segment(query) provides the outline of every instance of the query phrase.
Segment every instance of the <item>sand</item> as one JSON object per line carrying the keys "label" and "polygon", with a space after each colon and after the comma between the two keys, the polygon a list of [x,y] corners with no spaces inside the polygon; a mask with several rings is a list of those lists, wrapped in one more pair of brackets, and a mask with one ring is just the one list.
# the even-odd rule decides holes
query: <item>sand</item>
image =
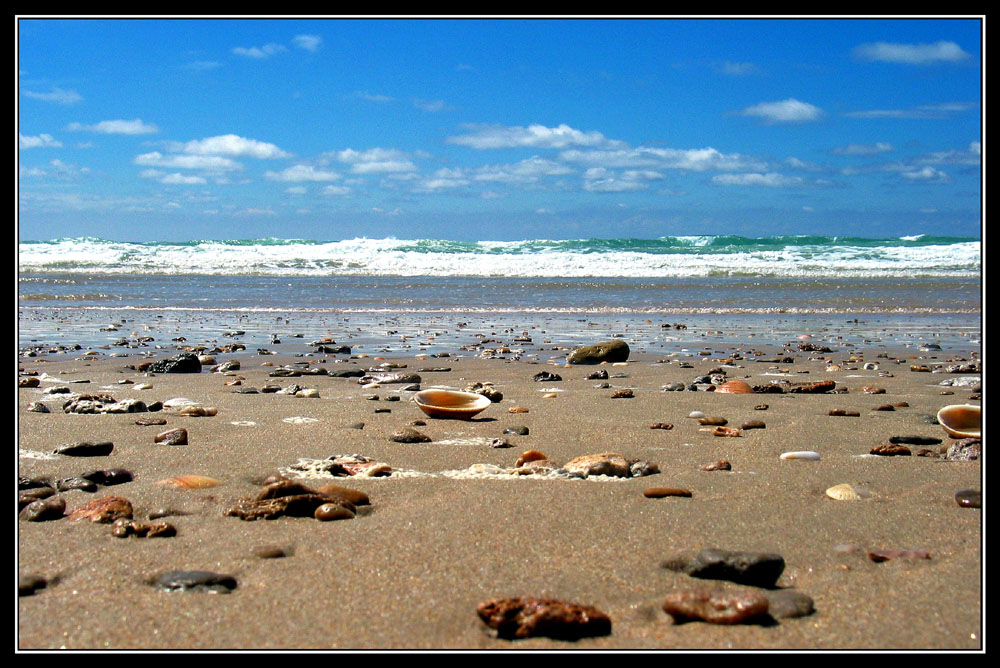
{"label": "sand", "polygon": [[[968,387],[943,396],[940,381],[956,375],[912,372],[911,363],[940,364],[958,353],[844,349],[829,354],[794,352],[794,363],[776,363],[778,346],[723,366],[728,376],[759,384],[783,378],[793,382],[833,379],[847,393],[730,395],[661,389],[724,365],[731,349],[707,347],[708,356],[666,357],[635,355],[625,365],[608,365],[610,389],[585,376],[598,368],[529,361],[467,357],[366,359],[216,354],[217,361],[238,358],[243,368],[236,372],[146,375],[124,368],[143,359],[50,355],[18,360],[22,370],[49,374],[38,389],[18,389],[19,476],[61,478],[116,466],[132,471],[134,481],[95,492],[66,491],[67,512],[98,496],[125,496],[141,519],[166,506],[188,514],[166,518],[179,532],[172,538],[116,538],[108,525],[79,521],[17,522],[17,571],[47,578],[48,587],[18,599],[17,649],[30,650],[630,650],[983,650],[982,510],[958,506],[955,492],[982,486],[981,462],[917,456],[877,457],[867,453],[893,435],[949,436],[923,418],[947,404],[967,403]],[[777,586],[803,592],[814,600],[814,614],[767,624],[675,623],[660,607],[668,592],[707,583],[661,567],[664,559],[709,548],[781,554],[787,564]],[[336,481],[368,493],[372,503],[351,520],[321,522],[308,518],[245,521],[222,514],[234,499],[256,495],[263,479],[300,461],[356,453],[390,464],[395,474],[384,478],[353,477]],[[328,370],[396,362],[423,376],[422,387],[492,382],[505,397],[471,421],[425,420],[430,443],[401,444],[390,441],[392,432],[424,416],[409,399],[386,401],[399,387],[365,389],[352,377],[268,378],[276,365],[324,359]],[[480,621],[475,608],[482,600],[533,595],[596,606],[613,619],[611,635],[570,641],[537,638],[500,640]],[[579,455],[612,452],[658,464],[660,473],[645,478],[572,480],[510,476],[475,478],[455,473],[483,463],[508,468],[530,448],[561,464]],[[137,426],[138,414],[73,415],[61,412],[64,397],[40,392],[56,385],[150,402],[182,397],[219,409],[213,417],[183,417],[165,410],[166,426]],[[229,594],[163,592],[148,584],[157,574],[178,568],[234,575],[239,586]],[[755,418],[767,424],[735,438],[714,437],[688,416],[694,410],[725,417],[733,427]],[[236,393],[224,383],[238,376],[257,389],[269,382],[319,389],[319,398]],[[107,458],[38,457],[66,442],[113,441]],[[223,484],[209,489],[177,490],[155,483],[185,473],[211,476]],[[931,558],[872,562],[865,551],[894,548],[927,550]],[[871,495],[862,501],[834,501],[823,491],[846,482]],[[188,446],[154,444],[155,434],[181,425],[189,431]],[[691,498],[645,498],[649,486],[690,489]],[[782,461],[781,452],[817,450],[821,461]],[[287,548],[289,557],[264,560],[254,552],[266,544]],[[531,377],[543,370],[559,374],[563,381],[537,383]],[[724,458],[732,471],[702,471],[701,466]],[[43,401],[54,410],[47,414],[26,411],[31,401]],[[857,409],[861,417],[829,417],[832,408]],[[528,426],[529,436],[502,434],[506,427]],[[890,376],[862,368],[862,362],[877,362]],[[632,399],[610,398],[621,387],[634,390]],[[878,405],[908,402],[894,411],[874,411]],[[869,384],[886,389],[880,396],[861,392]],[[144,390],[117,382],[124,379],[153,386]],[[506,438],[511,448],[490,447],[494,438]],[[419,372],[428,367],[450,367],[450,372]],[[664,421],[674,429],[649,429]]]}

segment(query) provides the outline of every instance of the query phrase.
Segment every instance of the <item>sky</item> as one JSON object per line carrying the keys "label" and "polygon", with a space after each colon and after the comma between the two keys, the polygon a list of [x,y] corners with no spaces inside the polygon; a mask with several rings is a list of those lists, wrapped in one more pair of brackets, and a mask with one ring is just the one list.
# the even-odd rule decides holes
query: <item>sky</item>
{"label": "sky", "polygon": [[284,238],[324,240],[371,238],[482,240],[608,238],[714,234],[765,236],[784,234],[883,237],[923,234],[979,237],[982,205],[983,55],[986,18],[523,18],[300,19],[282,18],[66,18],[17,16],[18,231],[21,241],[90,236],[123,241]]}

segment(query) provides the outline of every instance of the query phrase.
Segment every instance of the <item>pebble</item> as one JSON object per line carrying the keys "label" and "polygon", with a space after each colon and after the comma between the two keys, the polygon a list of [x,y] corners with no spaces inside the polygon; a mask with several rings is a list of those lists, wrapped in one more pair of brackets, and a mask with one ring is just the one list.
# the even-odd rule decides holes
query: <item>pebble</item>
{"label": "pebble", "polygon": [[127,483],[133,480],[133,474],[128,470],[121,468],[114,468],[112,469],[91,471],[83,474],[79,477],[92,481],[98,485],[106,486],[110,486]]}
{"label": "pebble", "polygon": [[860,412],[858,411],[839,408],[829,410],[828,415],[831,416],[839,416],[860,417]]}
{"label": "pebble", "polygon": [[764,593],[769,603],[768,613],[774,618],[797,618],[807,616],[815,612],[815,605],[813,599],[804,593],[789,589],[779,589],[777,590],[769,590]]}
{"label": "pebble", "polygon": [[176,570],[162,573],[154,579],[154,585],[169,591],[202,591],[214,593],[228,593],[237,588],[237,579],[230,575],[214,573],[207,571],[194,571]]}
{"label": "pebble", "polygon": [[713,416],[707,416],[705,417],[699,417],[698,420],[699,424],[703,425],[712,426],[723,426],[729,423],[726,418]]}
{"label": "pebble", "polygon": [[656,488],[648,488],[644,490],[643,495],[647,498],[683,497],[691,498],[693,494],[692,494],[691,490],[680,488],[670,488],[658,487]]}
{"label": "pebble", "polygon": [[634,394],[633,390],[629,389],[623,389],[617,390],[611,395],[611,398],[633,398]]}
{"label": "pebble", "polygon": [[912,454],[909,448],[900,444],[886,443],[888,444],[881,444],[871,449],[869,454],[881,456],[909,456]]}
{"label": "pebble", "polygon": [[969,461],[978,460],[981,453],[981,440],[977,438],[967,438],[955,442],[949,446],[946,452],[946,459],[950,461]]}
{"label": "pebble", "polygon": [[702,549],[694,558],[680,556],[665,560],[661,565],[666,569],[685,573],[690,576],[702,579],[725,580],[740,584],[768,588],[774,587],[785,568],[785,561],[781,555],[770,553],[759,553],[740,551],[731,551],[713,548]]}
{"label": "pebble", "polygon": [[188,433],[186,429],[182,428],[176,428],[157,434],[154,438],[154,442],[166,445],[188,445]]}
{"label": "pebble", "polygon": [[55,484],[57,491],[63,491],[78,490],[88,492],[95,492],[98,486],[95,482],[78,476],[57,480]]}
{"label": "pebble", "polygon": [[122,497],[110,496],[95,499],[77,508],[68,515],[69,520],[74,520],[86,519],[95,523],[112,523],[121,518],[131,519],[133,515],[133,508],[131,502]]}
{"label": "pebble", "polygon": [[534,637],[546,637],[559,640],[577,640],[581,638],[610,635],[613,626],[609,616],[595,607],[553,599],[523,596],[521,597],[489,600],[477,605],[477,614],[487,626],[496,630],[498,637],[511,640]]}
{"label": "pebble", "polygon": [[720,460],[700,467],[700,470],[705,471],[710,471],[725,470],[727,471],[732,469],[731,463],[726,460]]}
{"label": "pebble", "polygon": [[516,426],[504,429],[503,433],[506,434],[520,435],[525,436],[530,434],[528,426]]}
{"label": "pebble", "polygon": [[112,536],[123,538],[133,536],[141,538],[150,537],[172,537],[176,535],[176,530],[174,526],[166,522],[142,522],[124,518],[120,518],[114,521],[112,528]]}
{"label": "pebble", "polygon": [[981,491],[972,489],[966,489],[956,492],[955,499],[959,506],[967,508],[981,508]]}
{"label": "pebble", "polygon": [[65,511],[65,501],[62,496],[50,496],[50,497],[31,502],[18,514],[21,520],[34,522],[46,521],[63,518]]}
{"label": "pebble", "polygon": [[416,430],[409,427],[404,427],[393,432],[390,438],[391,441],[399,443],[423,443],[433,441],[430,437]]}
{"label": "pebble", "polygon": [[55,449],[52,453],[66,456],[83,457],[105,456],[110,455],[114,447],[112,442],[77,442],[63,445]]}
{"label": "pebble", "polygon": [[317,507],[314,512],[314,516],[317,520],[324,521],[330,521],[346,519],[353,519],[356,515],[349,508],[337,503],[326,503]]}
{"label": "pebble", "polygon": [[18,596],[31,596],[48,586],[48,580],[43,576],[35,574],[19,575],[18,580]]}
{"label": "pebble", "polygon": [[355,489],[332,484],[328,484],[318,488],[317,492],[325,496],[342,499],[356,506],[370,505],[370,498],[365,492]]}
{"label": "pebble", "polygon": [[668,594],[662,605],[664,611],[671,615],[675,623],[679,624],[691,621],[702,621],[710,623],[727,625],[760,622],[766,622],[771,619],[769,615],[769,599],[761,593],[748,590],[731,591],[722,589],[694,588],[675,591]]}
{"label": "pebble", "polygon": [[913,435],[897,435],[889,438],[889,443],[894,444],[925,445],[937,445],[942,443],[942,438]]}
{"label": "pebble", "polygon": [[780,454],[780,460],[799,460],[820,461],[820,453],[813,451],[791,451]]}
{"label": "pebble", "polygon": [[744,430],[753,429],[762,429],[766,428],[766,424],[760,420],[748,420],[741,425],[740,429]]}
{"label": "pebble", "polygon": [[144,416],[135,420],[135,424],[141,426],[151,426],[166,425],[166,419],[161,417],[148,416]]}
{"label": "pebble", "polygon": [[721,437],[740,437],[741,433],[740,430],[735,428],[722,426],[716,426],[711,429],[712,436]]}
{"label": "pebble", "polygon": [[656,429],[669,430],[673,429],[674,424],[668,423],[655,423],[650,425],[649,429]]}
{"label": "pebble", "polygon": [[223,484],[218,480],[207,476],[195,475],[181,475],[159,481],[155,484],[162,486],[168,486],[177,489],[203,489],[217,486]]}

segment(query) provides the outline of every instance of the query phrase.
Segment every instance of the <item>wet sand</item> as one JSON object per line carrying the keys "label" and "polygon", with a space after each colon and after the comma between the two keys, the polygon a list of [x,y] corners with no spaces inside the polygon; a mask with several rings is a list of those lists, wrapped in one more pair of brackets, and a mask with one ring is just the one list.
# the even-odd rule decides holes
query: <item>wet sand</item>
{"label": "wet sand", "polygon": [[[237,372],[147,375],[125,368],[145,359],[52,355],[18,359],[21,370],[45,375],[38,388],[18,389],[19,476],[57,479],[116,466],[133,472],[132,483],[63,494],[68,512],[97,496],[122,496],[132,501],[138,520],[163,507],[185,513],[165,518],[178,529],[175,538],[116,538],[109,525],[80,521],[17,522],[18,574],[45,577],[48,586],[18,600],[18,650],[217,649],[400,650],[982,650],[982,510],[958,506],[956,491],[982,488],[981,461],[946,461],[940,450],[955,441],[925,419],[945,405],[966,403],[971,389],[938,385],[961,374],[913,372],[909,366],[970,357],[968,349],[931,352],[855,347],[819,354],[764,346],[759,357],[713,345],[678,356],[634,354],[625,365],[565,366],[547,361],[559,354],[535,343],[539,357],[476,359],[474,350],[445,357],[372,357],[215,354],[216,362],[239,359]],[[660,607],[670,591],[713,583],[663,568],[664,559],[709,548],[781,554],[787,565],[776,586],[810,595],[815,613],[765,624],[675,623]],[[372,502],[352,520],[326,522],[305,518],[246,521],[222,513],[235,499],[256,495],[264,479],[305,459],[324,459],[337,454],[361,454],[392,466],[393,476],[302,480],[312,486],[335,482],[367,492]],[[422,387],[491,382],[505,396],[471,421],[429,420],[394,386],[363,388],[354,377],[269,378],[275,367],[305,360],[332,370],[395,362],[422,376]],[[519,596],[548,597],[597,607],[612,618],[612,634],[569,642],[544,638],[501,640],[478,619],[475,606],[488,599]],[[526,450],[539,450],[559,464],[582,455],[611,452],[657,464],[660,473],[645,477],[574,480],[516,476],[470,477],[470,468],[484,463],[509,469]],[[183,397],[218,409],[213,417],[183,417],[174,409],[155,413],[80,415],[61,412],[66,395],[42,395],[52,385],[150,402]],[[751,382],[835,380],[842,393],[741,395],[662,390],[721,367],[729,377]],[[149,584],[158,574],[181,568],[234,575],[239,585],[231,593],[163,592]],[[898,434],[941,437],[934,456],[870,456],[868,451]],[[695,410],[727,418],[731,427],[756,418],[767,425],[732,438],[713,436],[688,415]],[[112,441],[115,450],[107,457],[36,456],[76,441]],[[255,389],[269,383],[318,389],[319,398],[233,393],[236,376]],[[219,479],[217,488],[178,490],[155,483],[189,473]],[[389,435],[419,418],[432,443],[392,443]],[[868,549],[925,549],[931,558],[868,559]],[[844,482],[870,494],[861,501],[834,501],[823,491]],[[188,445],[154,444],[154,435],[177,426],[188,430]],[[649,487],[690,489],[692,497],[645,498]],[[820,461],[781,461],[783,451],[817,450]],[[289,557],[265,559],[255,553],[262,545],[286,548]],[[165,426],[138,426],[135,419],[153,415],[166,418]],[[731,471],[702,471],[701,467],[721,459],[731,462]],[[608,388],[585,376],[600,368],[609,371]],[[541,371],[560,374],[562,381],[534,382]],[[834,408],[859,411],[860,417],[829,416]],[[53,409],[46,414],[26,410],[36,400]],[[529,435],[503,434],[505,428],[524,425]],[[622,388],[633,389],[633,398],[610,398]],[[878,412],[875,407],[902,402],[909,406]],[[865,394],[868,385],[885,388],[885,394]],[[495,438],[505,438],[511,447],[491,447]],[[673,429],[650,429],[653,423],[672,423]],[[863,362],[879,363],[880,371],[863,369]]]}

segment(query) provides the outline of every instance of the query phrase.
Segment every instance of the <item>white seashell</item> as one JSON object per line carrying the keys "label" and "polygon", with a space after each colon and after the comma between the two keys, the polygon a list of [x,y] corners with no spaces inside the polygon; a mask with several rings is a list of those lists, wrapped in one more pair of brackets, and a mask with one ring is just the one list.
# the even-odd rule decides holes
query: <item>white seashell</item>
{"label": "white seashell", "polygon": [[690,418],[696,418],[694,419],[705,417],[705,413],[701,411],[697,410],[690,412],[688,416]]}
{"label": "white seashell", "polygon": [[828,488],[825,492],[826,496],[836,500],[855,501],[864,499],[870,496],[867,491],[855,488],[851,484],[844,483]]}
{"label": "white seashell", "polygon": [[791,451],[780,454],[780,460],[794,460],[798,459],[805,460],[816,461],[820,460],[820,453],[813,451]]}
{"label": "white seashell", "polygon": [[981,438],[981,406],[966,405],[951,405],[943,407],[936,415],[939,423],[949,435],[955,438]]}

